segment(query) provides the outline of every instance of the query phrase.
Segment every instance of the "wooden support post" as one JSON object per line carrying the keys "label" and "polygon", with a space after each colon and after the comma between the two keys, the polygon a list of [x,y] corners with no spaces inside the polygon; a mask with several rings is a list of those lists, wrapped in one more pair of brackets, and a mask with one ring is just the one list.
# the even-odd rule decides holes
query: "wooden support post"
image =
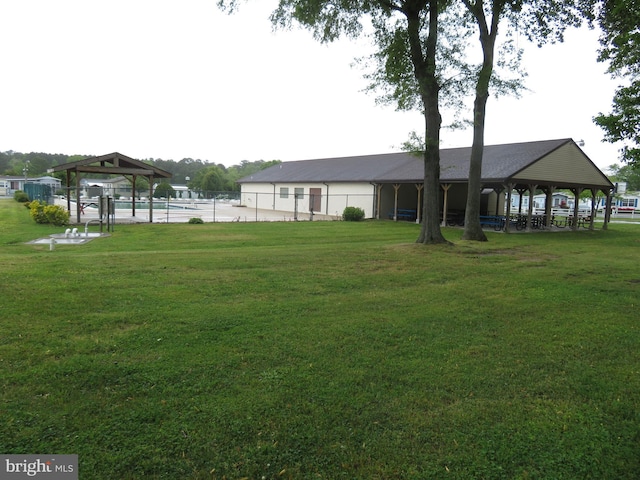
{"label": "wooden support post", "polygon": [[71,174],[70,169],[66,169],[66,179],[67,193],[66,197],[67,203],[67,210],[71,215],[70,207],[71,209],[71,193],[72,189],[71,184]]}
{"label": "wooden support post", "polygon": [[376,201],[376,218],[379,220],[381,217],[381,212],[380,214],[381,208],[381,193],[383,186],[383,184],[377,184],[376,187],[377,196]]}
{"label": "wooden support post", "polygon": [[394,192],[394,210],[393,221],[397,221],[398,201],[398,191],[401,186],[400,184],[393,184]]}
{"label": "wooden support post", "polygon": [[[495,214],[497,216],[502,214],[502,210],[500,207],[501,202],[500,201],[501,194],[504,189],[500,187],[496,187],[492,190],[496,193],[497,197],[496,199]],[[504,201],[503,204],[504,206]]]}
{"label": "wooden support post", "polygon": [[424,183],[418,183],[416,184],[415,184],[417,191],[417,206],[416,210],[417,214],[416,217],[416,223],[421,223],[422,201],[422,192],[424,188]]}
{"label": "wooden support post", "polygon": [[572,230],[577,231],[579,224],[578,220],[579,214],[579,199],[581,192],[582,194],[583,188],[578,187],[571,189],[571,190],[574,195],[574,205]]}
{"label": "wooden support post", "polygon": [[447,225],[446,218],[447,220],[448,208],[448,190],[450,189],[451,185],[452,184],[441,184],[441,188],[442,188],[444,192],[443,199],[443,206],[442,221],[441,226],[444,227]]}
{"label": "wooden support post", "polygon": [[537,185],[531,185],[531,183],[528,187],[529,195],[528,209],[527,214],[526,231],[529,232],[531,231],[532,221],[534,202],[534,198],[535,192],[537,188]]}
{"label": "wooden support post", "polygon": [[448,202],[449,200],[449,190],[451,187],[451,183],[444,183],[440,185],[444,191],[444,195],[442,201],[443,201],[442,206],[442,226],[445,227],[447,226],[447,214],[449,210]]}
{"label": "wooden support post", "polygon": [[594,230],[594,223],[596,214],[596,210],[597,194],[598,190],[594,188],[590,189],[592,196],[591,201],[590,222],[589,226],[589,230]]}
{"label": "wooden support post", "polygon": [[77,223],[80,224],[81,222],[81,208],[80,181],[80,177],[77,169],[77,167],[75,171],[76,179],[76,205],[77,219]]}
{"label": "wooden support post", "polygon": [[524,192],[528,191],[527,190],[526,188],[515,189],[518,193],[519,197],[518,214],[522,214],[522,210],[523,198]]}
{"label": "wooden support post", "polygon": [[606,193],[605,208],[603,230],[607,230],[608,228],[608,224],[610,220],[611,210],[612,194],[611,190],[608,191],[603,193]]}
{"label": "wooden support post", "polygon": [[551,225],[551,214],[552,208],[553,194],[555,190],[555,186],[548,186],[545,190],[546,195],[545,200],[545,227],[550,229]]}
{"label": "wooden support post", "polygon": [[514,184],[507,184],[506,187],[507,194],[506,201],[507,209],[505,213],[505,233],[509,233],[510,229],[511,202],[511,198],[512,192],[515,186]]}
{"label": "wooden support post", "polygon": [[149,200],[148,198],[149,204],[149,222],[152,223],[153,221],[153,199],[154,189],[153,182],[154,178],[152,175],[148,177],[149,183]]}
{"label": "wooden support post", "polygon": [[135,217],[136,213],[136,194],[135,196],[136,190],[136,182],[137,176],[133,174],[132,181],[132,216]]}

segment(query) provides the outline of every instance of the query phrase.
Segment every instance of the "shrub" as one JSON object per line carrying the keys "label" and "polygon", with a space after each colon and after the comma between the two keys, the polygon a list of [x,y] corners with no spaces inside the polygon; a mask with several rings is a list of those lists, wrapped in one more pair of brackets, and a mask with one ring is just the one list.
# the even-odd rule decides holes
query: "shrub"
{"label": "shrub", "polygon": [[189,224],[203,224],[204,222],[201,218],[195,217],[191,218],[188,221]]}
{"label": "shrub", "polygon": [[343,212],[342,217],[344,221],[359,221],[363,220],[365,215],[364,210],[358,207],[346,207]]}
{"label": "shrub", "polygon": [[18,190],[14,192],[14,200],[21,203],[25,203],[29,202],[29,198],[27,194],[23,191]]}
{"label": "shrub", "polygon": [[68,225],[70,216],[64,208],[56,205],[47,205],[46,203],[42,203],[37,200],[33,200],[29,205],[31,217],[38,223],[43,224],[52,224],[58,226]]}

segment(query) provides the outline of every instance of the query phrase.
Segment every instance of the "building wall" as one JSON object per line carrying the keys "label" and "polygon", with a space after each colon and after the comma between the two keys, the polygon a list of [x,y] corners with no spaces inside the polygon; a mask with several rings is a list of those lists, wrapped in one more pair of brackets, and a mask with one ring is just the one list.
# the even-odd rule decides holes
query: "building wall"
{"label": "building wall", "polygon": [[330,215],[341,216],[344,208],[348,206],[360,208],[364,210],[366,218],[373,218],[374,212],[375,186],[364,183],[280,183],[269,184],[261,183],[241,184],[241,204],[251,208],[274,210],[278,211],[308,213],[310,209],[311,197],[310,198],[311,189],[319,189],[320,193],[319,210],[315,210],[315,213]]}
{"label": "building wall", "polygon": [[512,177],[515,180],[521,180],[526,182],[532,179],[536,181],[554,184],[560,179],[567,179],[564,183],[581,183],[586,185],[595,184],[602,184],[606,177],[595,167],[578,147],[573,144],[566,144],[531,165]]}
{"label": "building wall", "polygon": [[[345,207],[350,206],[363,208],[366,218],[375,218],[377,204],[375,184],[363,183],[273,183],[260,183],[242,184],[240,203],[250,208],[290,212],[309,213],[310,189],[315,188],[321,191],[320,209],[314,212],[328,215],[341,216]],[[463,213],[466,207],[467,184],[452,184],[448,192],[448,214]],[[418,190],[414,183],[401,184],[397,192],[398,209],[412,209],[418,211]],[[395,202],[395,191],[392,184],[383,184],[380,193],[380,219],[392,218]],[[504,192],[499,196],[493,191],[482,196],[481,214],[504,214]],[[443,206],[443,191],[440,190],[440,210]],[[423,191],[419,197],[423,201]],[[296,206],[296,191],[298,195]]]}
{"label": "building wall", "polygon": [[[615,212],[623,212],[625,211],[634,212],[640,208],[640,192],[629,192],[613,198],[612,203]],[[606,198],[601,198],[598,205],[598,209],[604,209],[606,202]]]}

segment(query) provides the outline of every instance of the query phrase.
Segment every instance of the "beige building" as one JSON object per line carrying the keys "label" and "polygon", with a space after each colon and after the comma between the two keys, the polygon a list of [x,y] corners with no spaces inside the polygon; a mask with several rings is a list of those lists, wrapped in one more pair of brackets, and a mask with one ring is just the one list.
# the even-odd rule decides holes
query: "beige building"
{"label": "beige building", "polygon": [[[241,202],[248,207],[293,212],[311,212],[339,216],[347,205],[363,208],[366,218],[386,218],[415,220],[421,217],[424,170],[422,157],[407,153],[387,154],[284,162],[241,179]],[[509,215],[511,192],[531,197],[542,192],[551,198],[558,189],[567,189],[579,195],[586,190],[592,193],[593,197],[603,195],[610,198],[614,186],[571,138],[543,141],[485,146],[482,173],[482,198],[481,215]],[[441,150],[441,176],[440,208],[444,218],[463,215],[466,204],[468,171],[471,147]]]}

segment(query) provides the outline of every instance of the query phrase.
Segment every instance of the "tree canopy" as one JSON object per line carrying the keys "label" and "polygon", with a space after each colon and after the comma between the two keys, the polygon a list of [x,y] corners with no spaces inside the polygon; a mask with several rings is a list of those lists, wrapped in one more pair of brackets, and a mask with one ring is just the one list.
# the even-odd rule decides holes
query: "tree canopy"
{"label": "tree canopy", "polygon": [[[494,95],[508,93],[517,94],[522,87],[521,80],[524,76],[519,67],[519,63],[521,52],[513,46],[511,39],[515,31],[522,32],[530,39],[541,45],[548,41],[562,40],[562,34],[567,27],[580,24],[581,17],[572,2],[558,2],[539,0],[518,1],[504,0],[461,0],[475,23],[482,52],[482,61],[475,75],[475,96],[473,110],[473,138],[470,159],[468,189],[465,213],[465,226],[462,238],[467,240],[486,241],[486,237],[480,224],[481,178],[487,103],[491,91]],[[506,29],[505,36],[507,40],[503,45],[503,55],[496,55],[498,32],[500,28]],[[516,74],[510,79],[496,78],[495,71],[496,66]]]}
{"label": "tree canopy", "polygon": [[[457,40],[464,24],[456,15],[448,13],[453,0],[280,0],[271,18],[274,24],[285,28],[297,23],[310,30],[315,38],[321,42],[331,42],[342,36],[353,38],[365,33],[371,37],[376,51],[372,57],[382,67],[374,70],[371,77],[375,88],[382,86],[386,91],[386,98],[395,102],[400,109],[418,108],[422,113],[424,122],[424,145],[422,149],[424,165],[424,188],[421,231],[417,241],[421,243],[446,243],[440,229],[440,131],[442,120],[440,112],[441,99],[456,99],[457,95],[445,96],[447,88],[454,92],[455,76],[450,76],[451,82],[445,82],[444,69],[453,65],[465,54]],[[239,0],[219,0],[219,6],[233,10],[237,5]],[[449,20],[441,22],[441,17]],[[451,42],[447,49],[447,39]]]}
{"label": "tree canopy", "polygon": [[[179,161],[148,158],[141,161],[170,172],[173,176],[170,181],[173,184],[188,184],[191,189],[203,191],[207,190],[216,191],[235,191],[239,189],[236,181],[241,178],[280,162],[279,160],[266,161],[262,160],[254,161],[243,160],[240,164],[227,167],[221,164],[215,165],[210,162],[198,159],[184,158]],[[17,176],[23,177],[26,169],[27,176],[31,177],[48,175],[47,170],[51,167],[92,157],[89,155],[77,155],[51,154],[39,152],[24,153],[12,151],[0,152],[0,175]],[[138,190],[149,188],[145,177],[138,177],[136,181]],[[61,179],[64,185],[66,177],[63,173],[59,172],[53,175]],[[100,178],[106,175],[95,174],[95,177]]]}
{"label": "tree canopy", "polygon": [[607,114],[601,113],[593,119],[605,131],[605,140],[613,143],[623,142],[622,159],[640,167],[640,0],[590,0],[588,14],[598,24],[601,29],[599,60],[609,63],[608,70],[612,76],[624,82],[617,90],[612,101],[612,111]]}
{"label": "tree canopy", "polygon": [[609,178],[614,182],[626,182],[628,191],[640,191],[640,169],[632,167],[634,166],[630,164],[621,165],[615,164],[608,167],[608,169],[611,173]]}
{"label": "tree canopy", "polygon": [[[330,42],[342,36],[354,38],[366,33],[371,39],[376,52],[369,58],[375,68],[365,76],[370,82],[370,91],[382,92],[377,101],[395,104],[399,110],[420,110],[424,118],[424,137],[414,134],[413,139],[420,138],[422,145],[411,149],[423,152],[425,169],[422,227],[418,243],[441,243],[445,241],[440,232],[440,217],[439,152],[442,105],[460,107],[474,84],[476,94],[473,117],[474,135],[470,174],[467,225],[477,227],[466,232],[468,239],[485,240],[479,223],[480,183],[486,103],[492,86],[494,93],[515,92],[521,87],[522,72],[518,69],[519,53],[509,41],[509,34],[516,30],[540,45],[550,40],[561,40],[564,29],[581,21],[574,1],[546,0],[367,0],[280,0],[272,16],[273,24],[286,28],[296,22],[311,31],[314,37],[321,42]],[[504,44],[509,55],[496,57],[496,43],[498,28],[503,18],[508,20],[507,40]],[[470,61],[467,57],[475,24],[483,54],[481,61]],[[496,66],[516,73],[510,80],[495,75]],[[218,0],[219,6],[233,10],[238,6],[239,0]]]}

